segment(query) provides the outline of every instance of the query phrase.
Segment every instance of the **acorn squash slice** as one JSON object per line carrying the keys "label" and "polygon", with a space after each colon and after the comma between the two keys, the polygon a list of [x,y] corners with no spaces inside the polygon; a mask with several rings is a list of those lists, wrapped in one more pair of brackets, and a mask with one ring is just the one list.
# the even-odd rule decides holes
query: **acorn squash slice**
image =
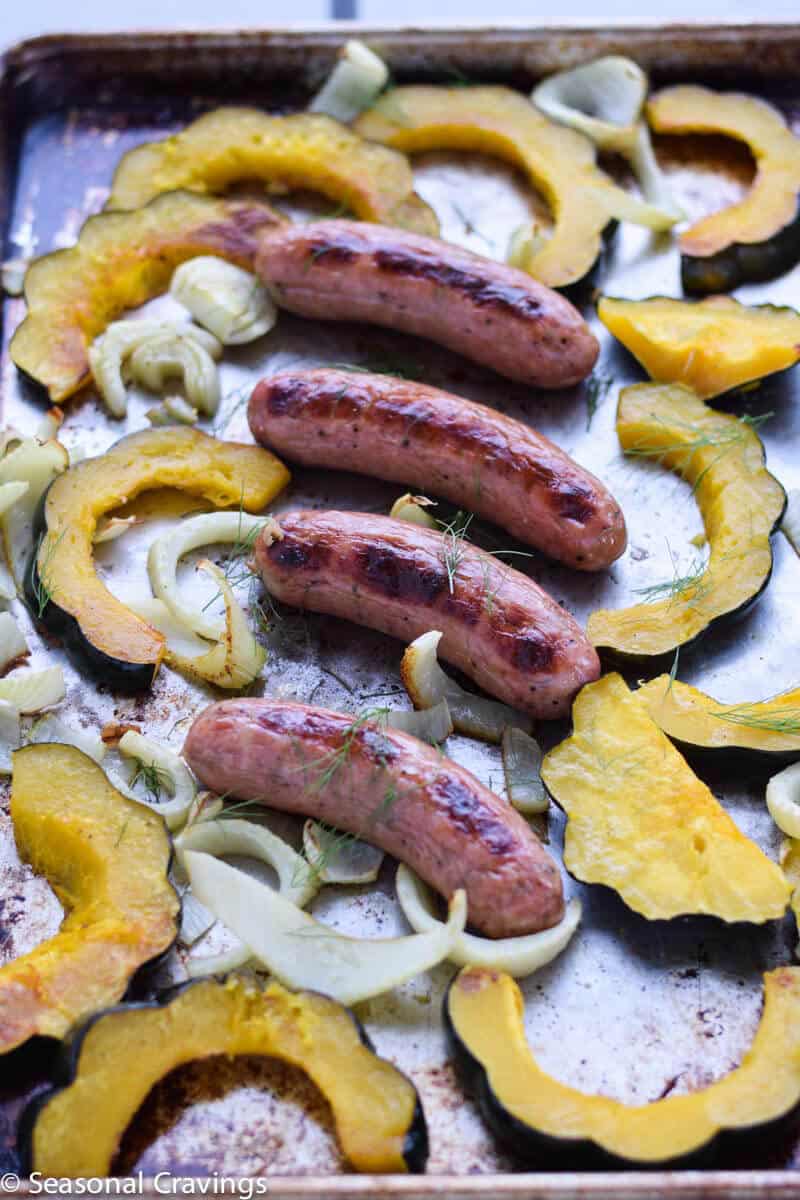
{"label": "acorn squash slice", "polygon": [[770,279],[790,269],[800,258],[800,139],[791,132],[779,110],[762,100],[741,93],[722,93],[698,86],[678,86],[665,89],[652,97],[645,110],[652,129],[661,134],[695,133],[724,135],[746,144],[756,162],[756,179],[744,199],[702,219],[680,235],[682,283],[685,292],[706,294],[729,291],[743,283]]}
{"label": "acorn squash slice", "polygon": [[772,567],[771,535],[781,521],[786,501],[784,489],[765,467],[763,446],[752,422],[709,409],[691,390],[681,385],[641,384],[622,390],[617,415],[617,434],[626,454],[656,460],[679,474],[691,484],[703,519],[710,555],[703,569],[649,588],[647,601],[626,608],[593,612],[586,627],[590,641],[616,658],[634,660],[668,655],[697,637],[717,619],[743,610],[756,600],[768,583]]}
{"label": "acorn squash slice", "polygon": [[791,893],[781,871],[736,825],[649,716],[645,707],[618,674],[610,674],[582,689],[573,705],[573,734],[544,756],[541,775],[548,790],[567,816],[564,853],[565,866],[578,880],[611,886],[632,910],[651,920],[669,919],[686,914],[708,914],[729,922],[744,921],[760,923],[783,916]]}
{"label": "acorn squash slice", "polygon": [[138,146],[122,157],[114,176],[107,209],[136,209],[160,193],[184,188],[193,192],[220,193],[236,182],[257,180],[278,191],[305,189],[320,192],[351,211],[358,219],[396,226],[430,236],[438,235],[438,222],[432,209],[413,191],[412,169],[403,154],[369,143],[346,126],[324,114],[308,113],[274,116],[253,108],[221,107],[198,118],[179,133],[164,140]]}
{"label": "acorn squash slice", "polygon": [[147,430],[123,438],[105,454],[79,463],[58,476],[47,492],[39,526],[34,530],[38,545],[26,577],[25,595],[33,616],[64,641],[69,653],[100,682],[126,692],[149,688],[165,653],[165,637],[116,598],[98,577],[93,560],[93,539],[99,518],[149,489],[174,488],[202,497],[218,507],[241,506],[246,512],[259,512],[287,483],[290,475],[280,461],[261,447],[217,440],[193,428],[175,427]]}
{"label": "acorn squash slice", "polygon": [[427,1136],[424,1116],[414,1085],[391,1064],[374,1053],[362,1028],[349,1010],[325,996],[310,992],[290,992],[274,981],[264,988],[233,976],[224,982],[204,981],[188,985],[164,1005],[123,1006],[95,1017],[76,1037],[69,1049],[68,1086],[44,1097],[22,1122],[27,1127],[23,1140],[31,1170],[59,1178],[108,1177],[123,1134],[152,1087],[169,1072],[183,1064],[215,1055],[267,1055],[304,1070],[330,1103],[341,1148],[357,1171],[374,1172],[422,1172],[427,1158]]}
{"label": "acorn squash slice", "polygon": [[653,721],[674,741],[683,747],[708,751],[744,751],[779,760],[800,757],[800,688],[795,688],[765,700],[726,704],[685,683],[671,679],[669,675],[661,675],[640,687],[634,695],[645,705]]}
{"label": "acorn squash slice", "polygon": [[601,253],[603,236],[617,220],[626,220],[662,231],[674,225],[675,217],[640,201],[620,188],[597,167],[595,149],[586,136],[550,120],[526,98],[511,89],[498,86],[449,87],[416,85],[395,88],[387,93],[355,122],[354,128],[364,136],[408,153],[448,149],[478,151],[504,159],[523,171],[548,202],[554,221],[553,232],[524,265],[536,279],[556,289],[577,284],[589,275]]}
{"label": "acorn squash slice", "polygon": [[122,797],[95,762],[76,747],[58,744],[33,744],[14,752],[10,811],[19,855],[50,882],[67,913],[58,933],[0,969],[0,1053],[7,1052],[34,1036],[63,1038],[73,1026],[99,1009],[119,1001],[137,969],[167,951],[176,936],[179,900],[167,877],[171,855],[170,839],[160,816],[148,807]]}
{"label": "acorn squash slice", "polygon": [[795,1122],[800,1101],[800,968],[782,966],[764,975],[764,1006],[756,1034],[740,1065],[712,1085],[693,1093],[670,1096],[636,1107],[602,1095],[585,1094],[556,1080],[539,1067],[528,1045],[523,1021],[524,1003],[519,987],[509,975],[477,967],[464,967],[449,988],[444,1001],[444,1022],[459,1069],[490,1130],[515,1154],[538,1165],[546,1161],[572,1168],[628,1163],[640,1168],[703,1165],[717,1157],[726,1139],[738,1149],[750,1137],[762,1155],[765,1144]]}
{"label": "acorn squash slice", "polygon": [[36,258],[26,273],[24,287],[28,313],[11,340],[10,355],[17,367],[48,392],[50,401],[58,405],[91,381],[88,347],[123,311],[137,307],[168,289],[174,269],[189,258],[213,254],[252,271],[259,232],[284,220],[266,202],[216,199],[178,192],[161,197],[134,213],[101,213],[86,220],[75,246]]}
{"label": "acorn squash slice", "polygon": [[748,307],[728,297],[716,296],[694,303],[662,297],[633,301],[603,296],[597,304],[598,316],[606,327],[637,359],[654,382],[687,384],[701,399],[708,399],[792,367],[800,360],[800,315],[791,308],[768,305]]}

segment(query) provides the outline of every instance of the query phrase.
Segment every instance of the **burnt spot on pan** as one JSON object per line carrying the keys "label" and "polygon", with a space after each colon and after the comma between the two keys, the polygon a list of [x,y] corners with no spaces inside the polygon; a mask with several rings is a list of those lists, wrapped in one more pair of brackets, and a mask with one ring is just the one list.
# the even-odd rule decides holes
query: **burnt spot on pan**
{"label": "burnt spot on pan", "polygon": [[449,265],[445,261],[420,252],[392,250],[376,250],[373,256],[374,262],[380,270],[393,274],[425,279],[435,284],[463,294],[479,307],[503,312],[526,319],[538,319],[542,313],[541,302],[523,288],[489,279],[475,271],[471,271]]}
{"label": "burnt spot on pan", "polygon": [[394,599],[430,605],[444,592],[448,585],[445,571],[436,567],[419,563],[413,556],[405,555],[389,544],[370,544],[358,549],[355,556],[359,573],[364,583],[370,590]]}
{"label": "burnt spot on pan", "polygon": [[444,808],[455,826],[472,838],[479,839],[491,854],[499,856],[508,855],[516,848],[516,840],[512,831],[488,809],[481,796],[460,779],[450,774],[439,774],[432,783],[431,790],[434,800]]}

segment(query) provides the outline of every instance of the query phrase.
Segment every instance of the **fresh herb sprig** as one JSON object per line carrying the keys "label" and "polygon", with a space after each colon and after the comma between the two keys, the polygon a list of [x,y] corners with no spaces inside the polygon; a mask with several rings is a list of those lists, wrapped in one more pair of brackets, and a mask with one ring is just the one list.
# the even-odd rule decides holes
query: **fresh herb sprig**
{"label": "fresh herb sprig", "polygon": [[464,551],[464,541],[475,515],[460,509],[449,523],[439,523],[443,537],[443,561],[447,575],[449,592],[453,595],[456,576]]}
{"label": "fresh herb sprig", "polygon": [[37,564],[33,574],[32,589],[35,601],[36,615],[38,619],[42,618],[46,609],[56,594],[56,589],[52,580],[53,560],[58,549],[67,531],[63,529],[54,541],[49,533],[42,536],[48,540],[42,561],[38,561],[38,556],[41,551],[42,539],[37,550]]}

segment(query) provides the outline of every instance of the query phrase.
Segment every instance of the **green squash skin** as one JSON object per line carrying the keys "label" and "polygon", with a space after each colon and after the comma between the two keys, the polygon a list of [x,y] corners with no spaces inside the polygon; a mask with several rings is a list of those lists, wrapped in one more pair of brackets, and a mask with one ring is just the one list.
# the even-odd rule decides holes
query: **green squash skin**
{"label": "green squash skin", "polygon": [[[161,993],[157,999],[151,1002],[123,1003],[96,1013],[66,1041],[61,1043],[53,1065],[53,1086],[33,1098],[23,1110],[17,1126],[16,1146],[23,1176],[29,1176],[32,1169],[33,1139],[36,1123],[41,1112],[54,1096],[73,1083],[78,1073],[80,1056],[84,1038],[97,1021],[113,1013],[157,1009],[166,1006],[180,994],[207,981],[207,979],[195,979],[168,989]],[[416,1100],[412,1121],[405,1135],[403,1158],[410,1174],[421,1174],[425,1172],[429,1151],[427,1123],[418,1093],[414,1087]],[[375,1053],[374,1047],[364,1027],[352,1011],[347,1010],[361,1042],[370,1052]]]}
{"label": "green squash skin", "polygon": [[593,293],[605,268],[606,262],[613,248],[620,222],[612,218],[604,228],[602,232],[602,243],[597,257],[587,272],[579,279],[562,287],[555,289],[572,303],[577,306],[591,303]]}
{"label": "green squash skin", "polygon": [[487,1072],[462,1041],[450,1015],[449,997],[458,975],[450,983],[443,1001],[443,1021],[448,1042],[460,1081],[466,1092],[476,1103],[482,1119],[499,1143],[515,1157],[535,1169],[576,1170],[617,1170],[621,1167],[644,1171],[707,1169],[718,1165],[727,1152],[739,1158],[743,1150],[750,1151],[762,1160],[765,1149],[779,1142],[793,1131],[800,1122],[800,1103],[779,1118],[743,1129],[720,1131],[708,1141],[690,1153],[663,1160],[648,1162],[620,1157],[588,1139],[558,1138],[535,1129],[511,1114],[490,1086]]}
{"label": "green squash skin", "polygon": [[749,282],[764,282],[786,273],[800,261],[800,201],[794,219],[766,241],[752,244],[735,243],[716,254],[705,257],[681,255],[681,280],[683,291],[691,296],[724,293]]}
{"label": "green squash skin", "polygon": [[[650,655],[627,652],[598,644],[594,647],[604,666],[639,667],[646,667],[656,673],[670,670],[673,664],[676,649],[682,653],[693,648],[704,635],[719,623],[732,622],[746,615],[762,596],[770,582],[774,567],[774,555],[772,551],[771,540],[778,532],[786,510],[788,499],[785,489],[773,475],[773,480],[780,486],[783,494],[783,504],[770,532],[770,566],[759,588],[739,606],[713,618],[690,639],[657,655]],[[766,453],[762,442],[762,463],[766,468]]]}
{"label": "green squash skin", "polygon": [[38,552],[41,538],[47,531],[45,509],[49,487],[43,495],[33,522],[34,547],[25,573],[23,589],[25,601],[34,623],[62,641],[70,659],[79,670],[84,671],[99,685],[105,685],[115,692],[130,694],[146,691],[151,688],[157,671],[156,665],[151,663],[131,663],[109,656],[87,638],[75,617],[61,608],[53,599],[48,600],[40,617],[37,595],[38,581]]}

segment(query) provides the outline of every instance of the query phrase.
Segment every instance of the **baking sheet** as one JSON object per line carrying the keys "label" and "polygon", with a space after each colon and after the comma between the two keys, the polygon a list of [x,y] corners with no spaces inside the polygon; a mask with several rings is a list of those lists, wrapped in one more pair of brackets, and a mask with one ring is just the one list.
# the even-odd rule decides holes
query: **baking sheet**
{"label": "baking sheet", "polygon": [[[638,1104],[705,1085],[737,1065],[758,1023],[761,972],[791,958],[796,933],[791,918],[762,927],[728,927],[701,918],[650,924],[629,912],[615,894],[566,880],[566,894],[582,897],[585,921],[560,960],[523,983],[528,1036],[540,1064],[564,1082]],[[323,75],[336,34],[43,39],[11,54],[5,81],[7,199],[6,258],[70,245],[86,216],[102,207],[114,165],[126,148],[181,127],[186,119],[231,97],[278,111],[303,105],[303,87]],[[699,555],[690,539],[703,528],[688,487],[656,465],[622,459],[612,427],[618,388],[643,377],[631,358],[601,330],[602,352],[595,374],[613,381],[590,423],[585,386],[549,395],[515,386],[421,341],[363,327],[312,324],[283,314],[275,331],[255,346],[227,351],[222,369],[224,404],[213,427],[228,438],[248,437],[242,400],[258,377],[292,363],[349,363],[405,372],[526,419],[604,479],[624,507],[631,541],[626,555],[603,577],[580,576],[534,556],[518,563],[583,620],[593,608],[634,603],[637,590],[686,572]],[[299,1194],[328,1194],[342,1165],[326,1108],[303,1077],[280,1065],[254,1060],[233,1067],[217,1061],[185,1068],[156,1088],[126,1140],[119,1166],[151,1173],[307,1176]],[[774,100],[800,130],[800,31],[751,30],[729,38],[720,31],[678,32],[668,39],[644,32],[382,34],[374,36],[401,75],[452,77],[453,71],[526,85],[538,69],[624,48],[669,79],[696,79],[700,65],[714,82],[733,82]],[[413,1076],[430,1123],[432,1176],[505,1175],[480,1183],[440,1181],[447,1194],[569,1194],[572,1187],[654,1189],[623,1173],[580,1182],[569,1176],[513,1179],[520,1166],[498,1151],[455,1081],[442,1036],[439,1004],[453,968],[446,966],[358,1009],[377,1048]],[[263,692],[354,711],[385,702],[408,707],[399,682],[400,644],[338,620],[286,614],[271,635]],[[800,561],[778,536],[772,583],[757,607],[681,654],[679,676],[725,701],[766,696],[797,683],[800,672]],[[440,215],[443,236],[500,258],[514,225],[544,208],[515,172],[481,156],[429,154],[414,161],[418,188]],[[99,693],[65,663],[70,693],[60,715],[88,727],[128,720],[180,747],[189,719],[212,697],[165,669],[148,697],[118,698]],[[693,218],[744,193],[753,170],[747,156],[711,139],[665,139],[658,147],[679,201]],[[0,962],[24,952],[57,928],[61,909],[47,885],[18,863],[5,807],[0,815]],[[641,229],[621,228],[599,280],[617,296],[679,295],[678,252]],[[800,486],[800,378],[790,371],[740,398],[732,409],[770,417],[761,429],[770,467],[787,487]],[[325,890],[313,906],[314,914],[344,930],[382,937],[407,931],[393,896],[393,866],[387,865],[375,887]],[[338,473],[299,471],[274,509],[303,504],[386,511],[402,488]],[[778,840],[763,805],[765,773],[738,765],[734,773],[700,771],[744,831],[776,857]],[[110,589],[127,597],[148,588],[143,564],[147,546],[164,520],[162,506],[146,501],[138,505],[147,522],[98,553]],[[126,432],[143,427],[151,397],[136,395],[126,422],[110,423],[89,393],[70,406],[61,438],[67,446],[96,454]],[[0,1161],[13,1163],[12,1130],[22,1095],[38,1085],[42,1064],[23,1055],[6,1064],[0,1082]],[[5,300],[2,347],[3,420],[29,427],[42,411],[8,360],[7,342],[25,307],[20,300]],[[703,1190],[757,1187],[745,1169],[795,1166],[799,1150],[788,1143],[771,1156],[726,1161],[743,1172],[723,1179],[704,1175]],[[503,788],[499,750],[454,736],[447,751],[497,789]],[[336,1194],[430,1194],[439,1187],[429,1181],[336,1182]],[[799,303],[800,269],[769,285],[738,289],[740,300]],[[282,201],[296,217],[330,211],[331,203],[292,196]],[[181,979],[182,963],[176,954],[150,986]],[[560,857],[563,820],[551,811],[553,852]],[[487,547],[511,544],[487,526],[476,531]],[[547,744],[564,735],[565,726],[539,727]],[[297,837],[298,822],[276,817],[278,828]],[[694,1176],[675,1174],[671,1186],[691,1189]],[[34,665],[46,652],[30,631]],[[775,1186],[795,1186],[788,1175],[774,1177]],[[179,497],[172,515],[191,506]],[[187,585],[199,588],[188,563]]]}

